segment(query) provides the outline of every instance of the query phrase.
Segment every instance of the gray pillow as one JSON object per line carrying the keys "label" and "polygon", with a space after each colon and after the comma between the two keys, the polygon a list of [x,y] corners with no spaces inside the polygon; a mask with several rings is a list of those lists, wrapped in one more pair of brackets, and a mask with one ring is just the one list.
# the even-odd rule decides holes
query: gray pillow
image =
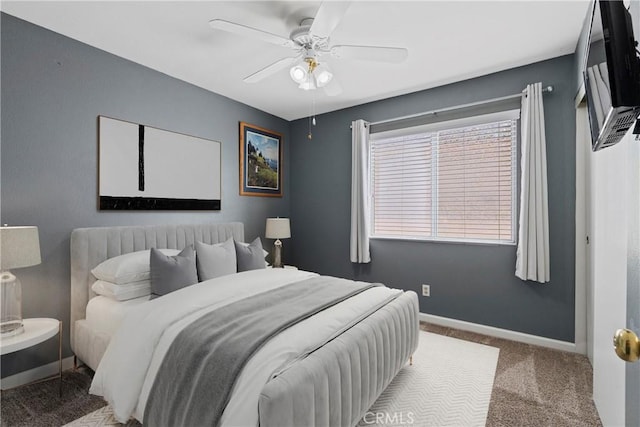
{"label": "gray pillow", "polygon": [[199,281],[203,281],[225,275],[237,273],[236,256],[236,250],[232,237],[223,243],[211,245],[196,241],[196,264]]}
{"label": "gray pillow", "polygon": [[168,256],[153,247],[150,252],[150,263],[151,291],[154,296],[161,296],[198,282],[196,266],[195,252],[192,246],[188,246],[175,256]]}
{"label": "gray pillow", "polygon": [[237,261],[237,271],[239,272],[257,269],[264,269],[265,265],[263,248],[259,237],[258,237],[247,246],[234,241]]}

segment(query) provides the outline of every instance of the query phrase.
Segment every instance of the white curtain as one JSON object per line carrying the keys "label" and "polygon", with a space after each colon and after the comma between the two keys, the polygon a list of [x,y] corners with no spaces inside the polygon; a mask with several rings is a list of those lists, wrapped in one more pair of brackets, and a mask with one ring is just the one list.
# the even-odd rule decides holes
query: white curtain
{"label": "white curtain", "polygon": [[353,263],[370,263],[369,236],[370,206],[369,195],[369,131],[367,122],[361,119],[352,122],[352,174],[351,197],[351,225],[350,248],[350,258]]}
{"label": "white curtain", "polygon": [[546,145],[542,87],[542,83],[535,83],[527,86],[522,100],[521,117],[521,146],[522,150],[521,163],[521,186],[519,228],[518,239],[516,269],[516,276],[524,280],[531,280],[543,283],[550,281],[549,248],[549,232],[546,155]]}

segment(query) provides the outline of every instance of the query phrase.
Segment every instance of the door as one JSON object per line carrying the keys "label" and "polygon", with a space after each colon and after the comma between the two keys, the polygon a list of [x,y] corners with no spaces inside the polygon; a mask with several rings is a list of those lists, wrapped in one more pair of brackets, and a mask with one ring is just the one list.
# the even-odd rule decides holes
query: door
{"label": "door", "polygon": [[[627,316],[626,327],[640,335],[640,141],[630,140],[628,144],[629,159],[628,170],[629,183],[628,190],[628,227],[627,250],[627,283],[626,308]],[[635,363],[626,363],[626,376],[625,398],[626,406],[625,413],[627,426],[640,426],[640,363]],[[628,139],[632,135],[627,135]]]}
{"label": "door", "polygon": [[[591,229],[589,233],[590,268],[593,285],[593,339],[592,354],[593,376],[593,398],[604,426],[625,426],[625,365],[614,353],[612,343],[613,334],[618,329],[626,326],[627,238],[627,169],[628,163],[626,153],[629,148],[627,141],[623,141],[618,144],[595,153],[589,152],[586,159],[590,164],[590,178],[591,210]],[[584,142],[590,148],[590,137]]]}
{"label": "door", "polygon": [[[636,138],[630,142],[630,155],[629,174],[631,182],[629,189],[630,210],[629,215],[627,288],[627,327],[640,334],[640,190],[640,140]],[[626,425],[640,426],[640,363],[626,364],[626,386],[625,390],[626,398]],[[630,2],[629,8],[632,18],[635,40],[640,42],[640,1],[634,0]]]}
{"label": "door", "polygon": [[617,329],[626,327],[640,334],[640,144],[630,132],[619,144],[595,153],[588,153],[586,158],[589,180],[584,189],[590,192],[590,220],[588,226],[589,241],[587,258],[592,262],[587,266],[592,283],[592,314],[593,342],[589,345],[592,356],[594,400],[604,426],[640,426],[640,364],[630,364],[616,357],[612,343],[613,335]]}

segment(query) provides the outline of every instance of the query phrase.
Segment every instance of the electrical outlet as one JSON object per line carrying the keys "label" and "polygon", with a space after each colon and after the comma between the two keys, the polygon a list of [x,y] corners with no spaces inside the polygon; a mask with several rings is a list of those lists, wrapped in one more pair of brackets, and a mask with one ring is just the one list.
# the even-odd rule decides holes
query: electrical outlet
{"label": "electrical outlet", "polygon": [[422,284],[422,295],[426,297],[430,297],[430,285],[426,284]]}

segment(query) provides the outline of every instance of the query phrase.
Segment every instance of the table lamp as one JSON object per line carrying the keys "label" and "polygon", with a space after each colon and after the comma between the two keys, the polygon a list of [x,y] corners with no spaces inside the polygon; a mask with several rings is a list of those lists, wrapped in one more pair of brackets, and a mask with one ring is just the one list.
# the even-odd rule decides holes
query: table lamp
{"label": "table lamp", "polygon": [[283,268],[281,256],[282,243],[280,239],[291,238],[290,226],[290,222],[288,218],[268,218],[266,221],[266,229],[265,238],[276,239],[274,243],[273,264],[271,265],[275,268]]}
{"label": "table lamp", "polygon": [[0,230],[0,337],[17,335],[24,332],[22,321],[22,302],[21,284],[17,277],[8,270],[36,265],[41,263],[38,228],[34,226],[2,226]]}

